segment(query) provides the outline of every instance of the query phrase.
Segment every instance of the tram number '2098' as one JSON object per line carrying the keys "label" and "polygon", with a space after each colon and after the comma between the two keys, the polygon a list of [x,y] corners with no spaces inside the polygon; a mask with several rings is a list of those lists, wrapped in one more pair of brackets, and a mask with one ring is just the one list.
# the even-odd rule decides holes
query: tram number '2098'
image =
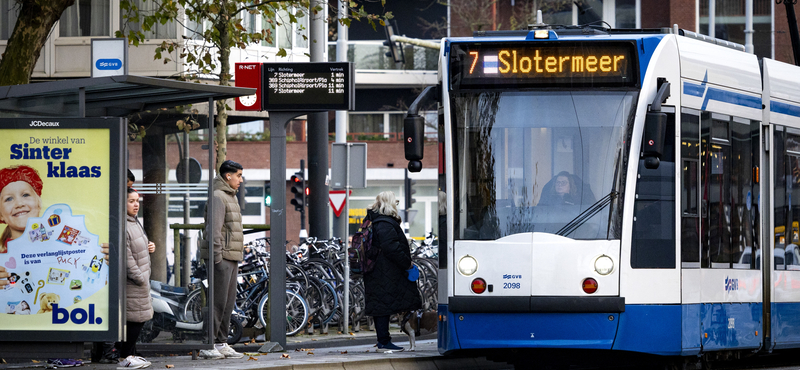
{"label": "tram number '2098'", "polygon": [[519,289],[521,288],[521,284],[519,283],[503,283],[503,289]]}

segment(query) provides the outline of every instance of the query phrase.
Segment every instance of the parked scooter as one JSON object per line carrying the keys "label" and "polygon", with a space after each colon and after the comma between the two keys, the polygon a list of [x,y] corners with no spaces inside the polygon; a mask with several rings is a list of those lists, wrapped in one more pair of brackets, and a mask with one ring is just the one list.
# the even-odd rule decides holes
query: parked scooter
{"label": "parked scooter", "polygon": [[[150,280],[150,288],[154,313],[153,318],[145,323],[139,337],[139,343],[150,343],[163,331],[172,333],[174,342],[182,342],[187,339],[203,340],[207,335],[205,301],[205,289],[201,288],[190,291],[184,288],[172,286],[156,281]],[[237,343],[242,334],[242,325],[240,320],[234,312],[231,318],[229,334],[227,342],[231,344]],[[207,280],[203,279],[203,286],[207,285]]]}

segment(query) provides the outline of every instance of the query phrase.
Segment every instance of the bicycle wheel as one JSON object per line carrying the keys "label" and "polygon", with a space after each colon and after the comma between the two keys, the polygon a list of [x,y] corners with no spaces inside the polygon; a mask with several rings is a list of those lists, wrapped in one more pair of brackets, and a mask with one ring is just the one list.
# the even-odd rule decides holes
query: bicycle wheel
{"label": "bicycle wheel", "polygon": [[352,283],[350,289],[350,299],[349,306],[350,304],[351,325],[356,323],[360,321],[364,316],[365,306],[365,294],[363,285],[363,281],[359,281],[356,283]]}
{"label": "bicycle wheel", "polygon": [[203,321],[203,314],[202,310],[205,305],[205,295],[203,289],[199,288],[189,293],[186,303],[184,307],[184,315],[186,322],[191,323],[198,323]]}
{"label": "bicycle wheel", "polygon": [[291,263],[287,261],[286,268],[287,274],[286,281],[296,281],[302,284],[305,289],[309,286],[308,277],[306,273],[301,266]]}
{"label": "bicycle wheel", "polygon": [[232,345],[238,343],[242,336],[243,328],[242,324],[238,318],[232,316],[230,320],[229,332],[228,333],[227,344]]}
{"label": "bicycle wheel", "polygon": [[307,303],[301,296],[294,292],[287,290],[286,305],[287,314],[286,315],[287,325],[286,336],[293,336],[302,330],[308,324],[308,313],[309,311]]}
{"label": "bicycle wheel", "polygon": [[[304,328],[308,324],[309,310],[307,302],[298,294],[290,290],[286,290],[286,335],[291,336],[296,334]],[[258,314],[261,324],[267,327],[268,309],[268,302],[269,294],[265,294],[259,303]]]}
{"label": "bicycle wheel", "polygon": [[323,293],[323,298],[325,310],[325,315],[320,317],[321,324],[328,324],[336,313],[339,306],[339,301],[337,292],[335,288],[328,282],[323,280],[318,280],[322,284],[321,289]]}

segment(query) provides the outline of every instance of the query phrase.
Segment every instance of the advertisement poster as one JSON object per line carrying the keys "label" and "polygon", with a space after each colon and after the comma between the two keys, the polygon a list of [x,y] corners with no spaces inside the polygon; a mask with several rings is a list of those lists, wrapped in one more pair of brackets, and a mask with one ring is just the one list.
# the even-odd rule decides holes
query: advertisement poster
{"label": "advertisement poster", "polygon": [[[47,121],[15,119],[14,128],[7,124],[0,125],[0,264],[10,275],[7,286],[0,289],[0,331],[40,331],[51,335],[55,332],[95,331],[108,332],[114,318],[109,315],[116,309],[110,306],[109,267],[101,250],[101,243],[117,244],[119,223],[110,205],[112,182],[119,181],[119,156],[111,144],[120,145],[114,139],[114,130],[106,124],[95,128],[87,120],[69,119]],[[121,120],[110,120],[118,125]]]}

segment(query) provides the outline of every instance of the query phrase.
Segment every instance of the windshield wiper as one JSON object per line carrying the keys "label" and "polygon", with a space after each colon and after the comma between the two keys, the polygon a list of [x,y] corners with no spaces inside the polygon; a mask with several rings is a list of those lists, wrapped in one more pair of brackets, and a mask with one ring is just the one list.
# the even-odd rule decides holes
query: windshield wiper
{"label": "windshield wiper", "polygon": [[[618,152],[617,160],[612,186],[611,193],[616,192],[617,188],[618,178],[622,153],[621,148]],[[618,197],[614,197],[609,208],[608,222],[607,231],[607,240],[609,237],[610,231],[612,227],[612,218],[614,211],[615,202],[614,201]]]}
{"label": "windshield wiper", "polygon": [[578,215],[572,220],[559,230],[556,233],[556,235],[567,236],[581,226],[604,208],[613,202],[619,194],[613,189],[610,193],[600,199]]}

